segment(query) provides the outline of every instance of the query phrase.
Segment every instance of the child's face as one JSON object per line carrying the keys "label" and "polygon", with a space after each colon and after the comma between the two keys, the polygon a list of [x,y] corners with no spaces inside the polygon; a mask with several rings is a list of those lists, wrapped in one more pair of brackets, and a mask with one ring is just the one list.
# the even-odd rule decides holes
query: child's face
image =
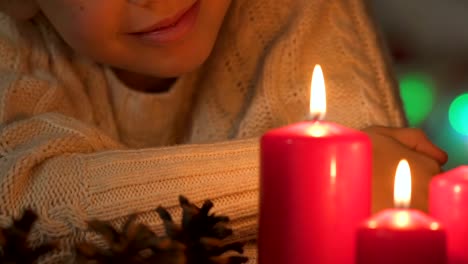
{"label": "child's face", "polygon": [[159,77],[174,77],[193,70],[203,63],[211,51],[217,36],[221,24],[231,0],[37,0],[38,5],[58,31],[65,41],[76,51],[96,61],[118,68],[132,72]]}

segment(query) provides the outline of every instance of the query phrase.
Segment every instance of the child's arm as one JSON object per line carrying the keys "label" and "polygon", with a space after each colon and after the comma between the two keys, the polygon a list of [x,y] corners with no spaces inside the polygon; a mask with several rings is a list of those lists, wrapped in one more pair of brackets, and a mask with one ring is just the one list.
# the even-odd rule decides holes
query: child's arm
{"label": "child's arm", "polygon": [[[37,226],[36,241],[52,238],[64,240],[68,244],[83,238],[83,232],[86,228],[86,221],[93,218],[104,220],[116,220],[132,212],[149,212],[160,204],[170,209],[178,206],[178,195],[183,194],[195,202],[210,198],[216,203],[216,210],[231,217],[237,234],[245,239],[254,238],[256,230],[258,183],[258,145],[255,139],[214,144],[192,145],[153,149],[137,150],[127,150],[100,131],[75,119],[60,113],[64,111],[57,102],[44,102],[42,93],[18,94],[14,102],[8,98],[24,83],[12,77],[12,81],[0,80],[0,219],[18,215],[26,208],[31,208],[39,213],[41,220]],[[155,213],[147,213],[143,220],[153,227],[161,223]],[[49,109],[54,112],[37,113],[36,109]],[[42,81],[30,76],[29,81]],[[11,106],[20,102],[29,102],[25,104]]]}
{"label": "child's arm", "polygon": [[[85,221],[94,218],[105,220],[113,220],[133,212],[144,212],[152,210],[161,204],[169,208],[177,207],[177,196],[182,194],[197,202],[210,198],[215,202],[217,210],[231,217],[239,235],[254,238],[257,209],[258,175],[257,168],[257,147],[256,140],[248,140],[206,145],[191,145],[168,148],[139,150],[109,150],[110,144],[101,139],[98,131],[83,127],[76,121],[58,114],[44,114],[12,123],[1,128],[0,133],[1,146],[0,181],[0,208],[3,218],[7,215],[17,215],[25,208],[32,208],[38,212],[42,220],[38,227],[39,235],[43,240],[47,237],[65,239],[68,243],[79,238],[80,232],[86,229]],[[156,214],[146,214],[148,224],[159,224]]]}

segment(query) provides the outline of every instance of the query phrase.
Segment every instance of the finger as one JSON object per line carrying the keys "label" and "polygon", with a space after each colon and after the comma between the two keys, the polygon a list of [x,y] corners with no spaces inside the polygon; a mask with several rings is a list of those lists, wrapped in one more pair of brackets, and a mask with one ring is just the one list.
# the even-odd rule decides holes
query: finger
{"label": "finger", "polygon": [[436,160],[440,165],[444,164],[448,161],[448,156],[446,152],[434,144],[428,139],[426,134],[422,130],[416,129],[405,129],[398,133],[397,134],[396,139],[410,148],[414,150],[429,156]]}
{"label": "finger", "polygon": [[436,160],[441,165],[446,163],[448,159],[447,153],[431,142],[423,131],[419,129],[409,128],[396,128],[376,127],[375,130],[376,132],[393,138],[401,143],[405,145],[409,148],[429,156]]}

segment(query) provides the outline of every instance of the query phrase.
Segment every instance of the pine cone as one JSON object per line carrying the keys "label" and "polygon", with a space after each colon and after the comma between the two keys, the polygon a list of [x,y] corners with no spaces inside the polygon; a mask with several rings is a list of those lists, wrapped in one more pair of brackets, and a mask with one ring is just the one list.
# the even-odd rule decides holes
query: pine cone
{"label": "pine cone", "polygon": [[27,264],[34,263],[38,258],[51,251],[57,249],[56,243],[50,243],[44,244],[34,249],[29,246],[27,240],[33,225],[37,219],[37,215],[31,210],[26,210],[20,219],[14,219],[13,224],[9,227],[4,229],[0,228],[0,245],[1,249],[0,256],[0,263],[6,263]]}
{"label": "pine cone", "polygon": [[214,204],[209,200],[205,201],[201,208],[189,202],[187,198],[180,196],[179,201],[183,211],[181,226],[176,225],[168,211],[160,206],[157,210],[158,214],[163,219],[167,235],[171,238],[185,245],[186,249],[187,264],[239,264],[247,262],[248,258],[241,256],[221,256],[228,251],[234,251],[239,253],[243,253],[243,244],[238,242],[230,243],[224,243],[222,240],[232,235],[232,230],[225,226],[229,222],[229,218],[224,216],[218,216],[209,213]]}
{"label": "pine cone", "polygon": [[124,225],[120,233],[108,223],[96,220],[89,222],[90,229],[103,236],[109,247],[103,250],[89,243],[83,243],[77,246],[77,257],[78,263],[119,263],[142,264],[146,263],[161,264],[238,264],[245,263],[248,259],[243,256],[222,256],[227,251],[243,252],[243,243],[224,243],[223,240],[232,234],[232,230],[225,226],[229,219],[223,216],[217,216],[208,212],[213,206],[212,201],[206,201],[200,209],[180,195],[179,200],[183,210],[182,225],[180,226],[174,223],[168,211],[162,207],[157,208],[156,211],[164,222],[167,236],[163,237],[158,236],[144,225],[135,223],[136,215],[131,215]]}
{"label": "pine cone", "polygon": [[108,244],[108,248],[103,250],[87,242],[81,244],[77,246],[77,263],[110,263],[117,264],[121,263],[130,264],[156,263],[167,264],[181,264],[186,263],[183,254],[183,245],[164,237],[159,237],[144,225],[135,223],[136,215],[132,214],[127,220],[120,233],[116,229],[106,222],[96,220],[88,222],[90,229],[101,235]]}

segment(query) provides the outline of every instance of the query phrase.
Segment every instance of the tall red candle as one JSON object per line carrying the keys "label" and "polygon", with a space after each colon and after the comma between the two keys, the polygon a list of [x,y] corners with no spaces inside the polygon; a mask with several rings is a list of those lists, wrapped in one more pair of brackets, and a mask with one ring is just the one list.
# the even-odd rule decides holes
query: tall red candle
{"label": "tall red candle", "polygon": [[422,212],[416,210],[404,209],[409,205],[411,193],[411,182],[410,169],[408,163],[404,160],[399,164],[395,181],[395,203],[398,208],[385,210],[381,212],[369,219],[358,229],[357,236],[357,264],[445,264],[447,259],[446,250],[446,237],[445,232],[438,222]]}
{"label": "tall red candle", "polygon": [[[328,122],[320,121],[308,121],[270,131],[262,137],[261,144],[260,214],[258,243],[259,251],[259,263],[264,264],[316,263],[325,264],[352,264],[355,259],[355,232],[358,224],[370,215],[371,195],[371,142],[365,133]],[[322,99],[319,103],[311,102],[311,113],[317,117],[323,116],[325,105],[325,89],[321,69],[316,67],[313,78],[311,99]]]}
{"label": "tall red candle", "polygon": [[447,233],[448,252],[450,264],[468,264],[468,166],[462,166],[446,172],[433,178],[430,185],[429,211],[432,216],[437,219],[446,227]]}

